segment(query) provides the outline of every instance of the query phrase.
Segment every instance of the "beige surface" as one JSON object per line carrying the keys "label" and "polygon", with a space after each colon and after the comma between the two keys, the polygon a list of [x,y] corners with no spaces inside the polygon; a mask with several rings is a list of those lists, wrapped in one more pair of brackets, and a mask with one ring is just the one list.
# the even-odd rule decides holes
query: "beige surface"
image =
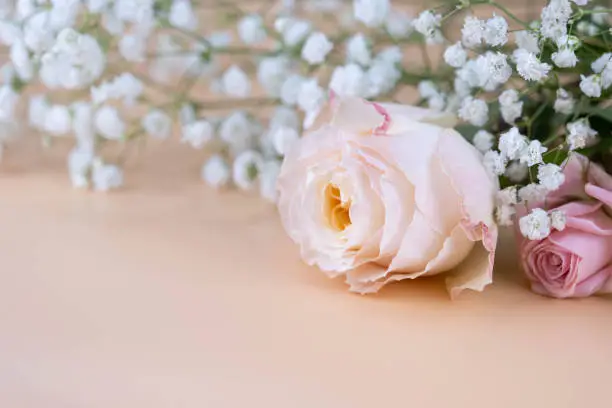
{"label": "beige surface", "polygon": [[150,146],[145,160],[139,160],[128,174],[128,188],[122,192],[105,196],[69,189],[58,153],[28,153],[21,147],[12,148],[0,172],[0,408],[294,407],[299,408],[422,407],[610,407],[609,393],[612,358],[612,299],[552,301],[526,291],[512,261],[512,248],[504,243],[495,285],[482,294],[469,293],[450,303],[441,282],[433,280],[395,284],[376,296],[362,297],[345,292],[346,287],[301,264],[295,247],[285,237],[272,208],[255,199],[246,199],[235,193],[216,195],[197,180],[200,153],[172,145],[164,154],[158,146]]}

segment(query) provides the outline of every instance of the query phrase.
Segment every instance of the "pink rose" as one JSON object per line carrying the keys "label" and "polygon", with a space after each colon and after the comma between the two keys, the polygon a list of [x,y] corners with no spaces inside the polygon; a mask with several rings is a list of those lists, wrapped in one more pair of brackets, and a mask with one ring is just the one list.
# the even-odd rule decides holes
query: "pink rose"
{"label": "pink rose", "polygon": [[561,188],[548,194],[544,203],[533,203],[530,207],[541,207],[547,210],[559,210],[566,214],[566,227],[561,231],[554,230],[545,240],[533,241],[524,238],[518,233],[520,254],[523,268],[534,292],[559,298],[574,297],[585,297],[597,293],[612,293],[612,203],[612,177],[596,164],[592,163],[585,157],[578,154],[572,154],[564,167],[565,181]]}
{"label": "pink rose", "polygon": [[356,98],[337,100],[323,115],[325,123],[300,139],[285,158],[279,178],[279,209],[284,226],[290,237],[300,246],[303,259],[310,265],[316,265],[330,276],[344,275],[352,291],[363,293],[375,292],[388,282],[433,275],[452,270],[446,282],[453,297],[464,289],[481,290],[491,282],[497,228],[492,218],[497,182],[490,178],[483,165],[480,153],[451,128],[455,121],[454,116],[408,106],[375,104]]}

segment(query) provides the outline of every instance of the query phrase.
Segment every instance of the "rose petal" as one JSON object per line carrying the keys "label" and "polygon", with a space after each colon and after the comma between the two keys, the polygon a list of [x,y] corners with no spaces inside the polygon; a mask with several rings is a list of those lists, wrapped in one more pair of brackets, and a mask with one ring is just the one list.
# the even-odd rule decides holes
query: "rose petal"
{"label": "rose petal", "polygon": [[380,104],[391,117],[391,122],[386,134],[399,134],[410,130],[413,126],[414,122],[418,122],[430,124],[445,128],[453,128],[458,122],[457,118],[454,114],[446,112],[441,112],[408,105],[386,104]]}

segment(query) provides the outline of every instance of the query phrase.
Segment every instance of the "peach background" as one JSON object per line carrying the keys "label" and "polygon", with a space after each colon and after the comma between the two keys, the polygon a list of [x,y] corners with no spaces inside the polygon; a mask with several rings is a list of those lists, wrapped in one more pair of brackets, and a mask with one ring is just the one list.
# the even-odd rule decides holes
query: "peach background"
{"label": "peach background", "polygon": [[612,301],[606,298],[555,302],[529,293],[518,275],[511,240],[504,238],[495,283],[482,294],[468,293],[455,302],[449,301],[440,280],[395,283],[378,295],[363,297],[347,293],[343,282],[330,280],[299,261],[297,250],[283,234],[273,207],[237,193],[216,194],[197,180],[201,154],[169,141],[165,146],[148,145],[145,155],[132,160],[126,190],[108,195],[71,190],[65,173],[62,148],[43,153],[38,146],[12,145],[0,173],[0,408],[290,407],[294,408],[427,407],[609,407],[612,354]]}

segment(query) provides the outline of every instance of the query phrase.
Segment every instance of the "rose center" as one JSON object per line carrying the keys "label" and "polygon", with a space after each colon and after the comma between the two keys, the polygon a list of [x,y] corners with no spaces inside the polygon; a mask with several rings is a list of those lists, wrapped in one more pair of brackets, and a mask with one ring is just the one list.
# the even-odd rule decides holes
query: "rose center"
{"label": "rose center", "polygon": [[350,211],[351,202],[349,201],[343,202],[341,197],[340,190],[336,185],[328,184],[325,189],[324,198],[324,213],[331,228],[339,231],[343,231],[351,224]]}

